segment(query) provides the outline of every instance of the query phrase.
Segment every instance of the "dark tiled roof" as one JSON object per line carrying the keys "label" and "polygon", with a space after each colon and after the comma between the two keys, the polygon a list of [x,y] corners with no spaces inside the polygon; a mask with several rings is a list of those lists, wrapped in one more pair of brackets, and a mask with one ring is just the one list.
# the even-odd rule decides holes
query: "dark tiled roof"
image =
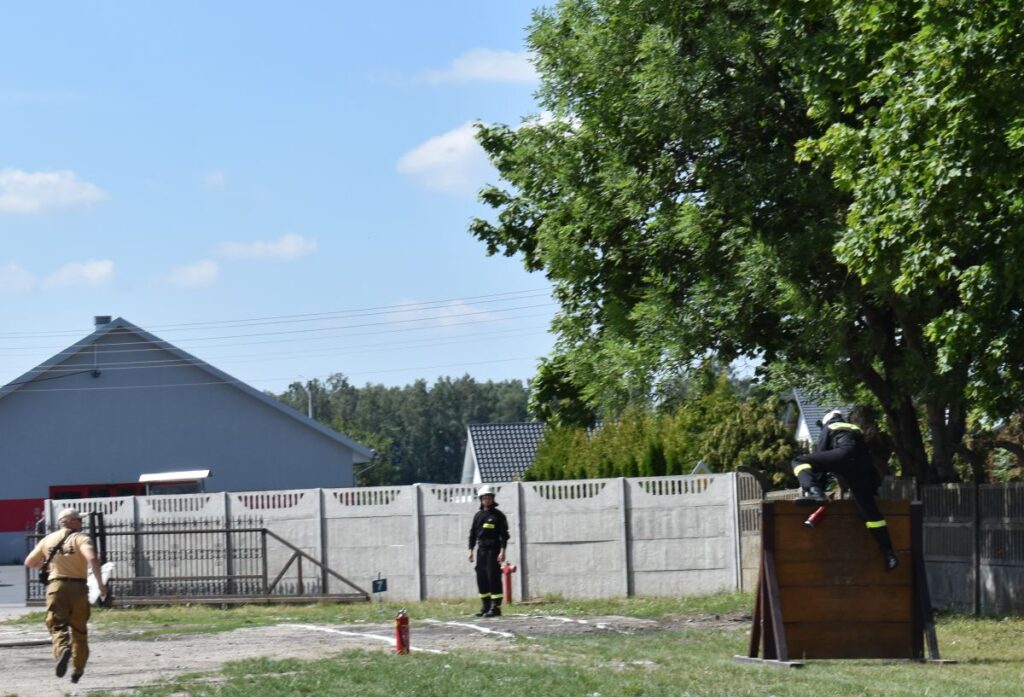
{"label": "dark tiled roof", "polygon": [[812,443],[816,442],[821,430],[817,423],[824,415],[833,409],[838,409],[848,416],[850,411],[849,405],[839,405],[834,402],[829,402],[826,406],[819,405],[809,393],[799,389],[794,389],[793,392],[803,418],[808,428]]}
{"label": "dark tiled roof", "polygon": [[540,441],[546,429],[546,425],[539,422],[468,424],[469,446],[473,449],[482,482],[502,482],[521,480],[524,472],[533,462]]}

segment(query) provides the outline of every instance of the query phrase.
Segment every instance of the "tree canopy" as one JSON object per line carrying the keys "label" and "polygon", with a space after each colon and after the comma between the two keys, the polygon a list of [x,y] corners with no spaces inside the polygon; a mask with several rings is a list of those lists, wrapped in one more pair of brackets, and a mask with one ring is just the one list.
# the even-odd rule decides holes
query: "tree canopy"
{"label": "tree canopy", "polygon": [[752,470],[777,484],[795,482],[788,467],[790,459],[803,449],[795,441],[794,430],[779,417],[785,406],[778,400],[762,395],[745,396],[745,385],[731,379],[727,372],[715,372],[706,365],[696,372],[696,383],[687,398],[673,408],[654,409],[637,405],[629,407],[617,418],[590,429],[578,426],[557,426],[548,430],[541,442],[534,462],[524,475],[527,480],[542,480],[675,475],[688,474],[701,463],[711,472],[733,471],[742,468]]}
{"label": "tree canopy", "polygon": [[496,216],[473,221],[471,230],[492,252],[521,256],[526,266],[551,278],[561,309],[554,324],[560,339],[533,382],[533,409],[555,423],[587,423],[600,408],[615,410],[655,395],[664,377],[712,353],[724,358],[757,357],[764,377],[793,385],[815,384],[880,410],[903,472],[927,481],[955,479],[954,453],[968,454],[970,425],[998,423],[1020,408],[1024,394],[1024,188],[1024,6],[1012,0],[970,1],[724,0],[566,0],[536,14],[528,36],[542,80],[538,98],[547,113],[518,126],[482,126],[478,136],[504,181],[480,194]]}
{"label": "tree canopy", "polygon": [[304,383],[294,383],[277,398],[305,414],[312,398],[314,418],[375,450],[375,459],[357,478],[357,485],[409,484],[419,482],[453,483],[461,480],[468,423],[512,422],[526,420],[527,389],[519,380],[479,382],[467,375],[460,378],[440,378],[431,386],[423,379],[402,387],[369,384],[359,387],[351,384],[343,374],[335,374],[326,381],[314,380]]}

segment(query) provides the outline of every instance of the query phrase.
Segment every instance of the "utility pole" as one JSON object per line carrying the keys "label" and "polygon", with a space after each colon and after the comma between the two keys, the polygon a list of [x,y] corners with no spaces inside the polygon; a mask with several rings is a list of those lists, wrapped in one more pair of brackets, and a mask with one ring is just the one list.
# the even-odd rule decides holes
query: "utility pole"
{"label": "utility pole", "polygon": [[300,375],[301,379],[307,381],[304,383],[300,383],[305,391],[307,396],[307,414],[308,418],[313,419],[313,407],[312,392],[310,387],[311,381],[304,378],[304,376]]}

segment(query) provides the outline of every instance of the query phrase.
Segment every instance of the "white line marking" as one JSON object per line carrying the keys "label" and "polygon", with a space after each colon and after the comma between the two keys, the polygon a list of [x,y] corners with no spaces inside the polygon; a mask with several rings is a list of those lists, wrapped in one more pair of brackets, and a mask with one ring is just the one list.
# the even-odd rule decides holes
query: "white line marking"
{"label": "white line marking", "polygon": [[458,622],[452,621],[444,622],[434,619],[426,619],[422,622],[441,624],[448,626],[467,628],[486,634],[491,634],[507,638],[516,638],[514,634],[485,627],[469,623]]}
{"label": "white line marking", "polygon": [[593,624],[585,620],[566,617],[554,616],[542,616],[546,619],[568,623],[575,623],[585,625],[592,625],[599,629],[604,630],[613,631],[619,633],[625,633],[615,627],[611,626],[604,622],[600,622]]}
{"label": "white line marking", "polygon": [[[394,645],[394,638],[363,632],[354,632],[312,625],[290,624],[280,624],[281,627],[288,627],[335,634],[353,637],[367,638],[385,642]],[[415,647],[411,647],[411,651],[416,652],[422,652],[438,654],[447,654],[448,652],[441,650]]]}

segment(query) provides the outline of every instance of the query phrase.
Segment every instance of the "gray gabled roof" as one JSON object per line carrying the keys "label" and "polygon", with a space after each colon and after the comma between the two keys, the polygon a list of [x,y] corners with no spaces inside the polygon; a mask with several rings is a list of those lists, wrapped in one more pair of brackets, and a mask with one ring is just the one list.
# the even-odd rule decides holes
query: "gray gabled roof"
{"label": "gray gabled roof", "polygon": [[801,416],[806,424],[811,438],[812,443],[816,442],[820,434],[821,430],[817,423],[824,415],[833,409],[839,409],[848,416],[851,406],[840,404],[834,401],[828,403],[824,406],[820,405],[810,393],[797,388],[793,390],[793,394],[799,408]]}
{"label": "gray gabled roof", "polygon": [[30,384],[49,370],[88,348],[100,338],[116,329],[123,329],[131,332],[213,377],[217,382],[221,382],[236,389],[329,438],[353,450],[353,463],[369,462],[373,455],[372,450],[308,417],[274,398],[269,396],[179,348],[119,317],[97,328],[94,332],[0,388],[0,400],[26,385]]}
{"label": "gray gabled roof", "polygon": [[521,480],[526,469],[533,463],[538,445],[544,434],[547,427],[544,423],[535,422],[469,424],[467,448],[471,449],[483,482],[497,482]]}

